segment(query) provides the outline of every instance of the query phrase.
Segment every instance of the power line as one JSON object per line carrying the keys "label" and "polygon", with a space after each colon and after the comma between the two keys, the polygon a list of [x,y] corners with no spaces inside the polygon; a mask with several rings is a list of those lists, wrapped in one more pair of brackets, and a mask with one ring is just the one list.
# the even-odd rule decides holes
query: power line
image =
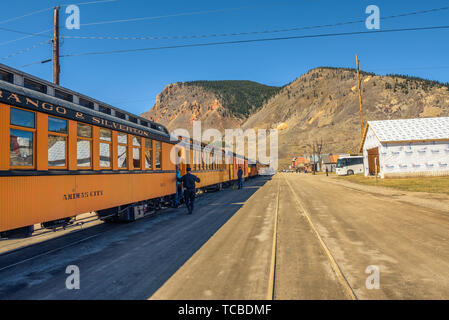
{"label": "power line", "polygon": [[44,12],[52,9],[52,7],[48,7],[50,8],[41,9],[24,15],[19,16],[5,20],[0,22],[0,24],[2,24],[13,21],[26,17],[36,14]]}
{"label": "power line", "polygon": [[15,56],[21,54],[31,51],[31,50],[36,48],[44,44],[46,44],[50,43],[51,40],[44,40],[46,41],[42,41],[32,46],[25,49],[20,50],[2,58],[0,58],[0,60],[5,60]]}
{"label": "power line", "polygon": [[108,2],[116,2],[119,0],[100,0],[96,1],[92,1],[77,3],[73,4],[69,4],[61,5],[62,6],[77,5],[77,6],[81,5],[94,4]]}
{"label": "power line", "polygon": [[[49,11],[53,9],[53,7],[50,7],[42,9],[36,11],[12,18],[6,20],[0,21],[0,24],[2,24],[13,21],[30,16],[47,11]],[[108,2],[115,2],[119,0],[97,0],[99,1],[94,1],[84,2],[73,4],[76,5],[81,5],[92,4]],[[70,5],[68,4],[63,4],[65,5],[60,5],[64,7],[65,7]]]}
{"label": "power line", "polygon": [[[278,33],[296,31],[316,29],[324,28],[341,26],[360,23],[364,23],[365,20],[355,20],[351,21],[330,24],[310,26],[300,27],[296,27],[281,29],[277,29],[258,31],[231,33],[204,34],[200,35],[169,36],[144,36],[140,37],[134,36],[127,36],[123,37],[119,36],[64,36],[61,38],[70,39],[78,39],[101,40],[161,40],[184,39],[194,39],[218,37],[224,37],[248,35],[266,34],[273,33]],[[449,9],[449,7],[445,7],[432,9],[412,12],[388,16],[381,18],[383,20],[393,19],[403,17],[441,11]]]}
{"label": "power line", "polygon": [[[185,16],[196,15],[216,13],[232,11],[236,11],[249,9],[254,8],[267,7],[265,6],[247,6],[243,7],[230,8],[214,10],[201,11],[189,12],[174,14],[165,15],[157,16],[153,16],[134,18],[127,19],[111,20],[104,21],[94,22],[83,24],[80,25],[82,26],[99,25],[117,23],[132,22],[148,20],[160,19],[165,18]],[[280,4],[275,4],[278,5]],[[269,5],[272,6],[274,5]]]}
{"label": "power line", "polygon": [[[49,29],[36,33],[31,33],[16,31],[15,32],[24,34],[28,34],[27,36],[11,40],[10,40],[0,43],[0,46],[3,45],[9,44],[15,42],[29,38],[36,37],[36,36],[48,38],[48,36],[41,35],[48,32],[52,30],[50,29]],[[0,30],[4,30],[6,28],[0,28]],[[7,31],[11,31],[11,29],[10,29]]]}
{"label": "power line", "polygon": [[37,61],[27,64],[20,66],[17,68],[22,68],[37,64],[42,64],[47,63],[52,61],[52,59],[45,59],[47,60],[43,60]]}
{"label": "power line", "polygon": [[[37,33],[33,33],[16,30],[0,27],[0,30],[27,35],[26,37],[22,37],[20,38],[7,41],[0,43],[0,45],[3,45],[11,43],[29,38],[37,36],[43,37],[47,37],[41,34],[51,31],[51,29],[45,30]],[[36,14],[51,10],[54,8],[52,7],[51,7],[39,10],[20,16],[2,21],[0,24],[17,20],[26,17]],[[119,0],[99,0],[97,1],[83,2],[75,4],[76,5],[81,5],[94,4],[108,2],[115,2]],[[66,7],[70,5],[68,4],[64,4],[60,6]]]}
{"label": "power line", "polygon": [[347,32],[307,35],[284,37],[271,38],[253,39],[230,41],[214,42],[194,44],[188,44],[168,46],[144,48],[103,51],[102,51],[63,55],[60,57],[69,57],[82,56],[95,55],[108,54],[123,53],[144,51],[148,51],[194,47],[201,47],[221,45],[232,44],[237,44],[274,41],[300,39],[314,38],[331,37],[355,35],[375,34],[384,33],[404,32],[409,31],[439,30],[445,29],[449,29],[449,25],[444,26],[421,27],[415,28],[391,29],[369,31]]}

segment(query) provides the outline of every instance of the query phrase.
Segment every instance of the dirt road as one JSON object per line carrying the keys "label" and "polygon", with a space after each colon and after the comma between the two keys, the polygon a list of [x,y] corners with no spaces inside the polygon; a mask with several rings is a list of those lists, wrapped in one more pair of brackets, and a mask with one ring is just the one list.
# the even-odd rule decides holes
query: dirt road
{"label": "dirt road", "polygon": [[[250,198],[248,202],[182,267],[153,295],[152,299],[263,299],[267,298],[284,299],[449,299],[449,212],[396,199],[397,191],[383,189],[370,191],[358,189],[352,185],[336,183],[331,177],[291,174],[278,174]],[[273,243],[276,254],[273,260]],[[271,287],[273,292],[270,298]]]}

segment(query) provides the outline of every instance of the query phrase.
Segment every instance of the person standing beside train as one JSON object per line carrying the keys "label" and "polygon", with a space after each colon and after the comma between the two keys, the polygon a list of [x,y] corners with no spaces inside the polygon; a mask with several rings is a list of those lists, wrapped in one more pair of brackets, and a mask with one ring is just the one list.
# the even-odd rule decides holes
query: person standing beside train
{"label": "person standing beside train", "polygon": [[242,189],[243,187],[243,171],[241,167],[239,167],[237,175],[238,177],[238,189]]}
{"label": "person standing beside train", "polygon": [[183,191],[181,181],[180,182],[181,176],[181,172],[179,166],[179,164],[176,168],[176,190],[175,201],[175,205],[173,205],[177,208],[180,204],[181,197],[183,196]]}
{"label": "person standing beside train", "polygon": [[189,166],[187,169],[187,173],[183,176],[181,178],[177,179],[178,181],[182,182],[184,189],[184,198],[186,206],[188,210],[188,214],[192,214],[194,207],[194,203],[196,191],[195,182],[199,183],[200,179],[196,176],[190,173],[191,169]]}

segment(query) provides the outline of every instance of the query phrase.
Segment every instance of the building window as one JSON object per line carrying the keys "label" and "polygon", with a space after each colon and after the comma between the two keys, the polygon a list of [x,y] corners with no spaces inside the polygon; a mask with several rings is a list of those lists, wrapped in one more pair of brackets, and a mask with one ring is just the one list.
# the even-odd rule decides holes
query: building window
{"label": "building window", "polygon": [[141,162],[140,158],[141,148],[141,138],[139,137],[134,136],[132,137],[133,145],[133,168],[136,169],[141,169]]}
{"label": "building window", "polygon": [[48,119],[48,132],[49,130],[48,139],[48,167],[66,168],[67,166],[66,157],[67,159],[67,121],[62,119],[49,116]]}
{"label": "building window", "polygon": [[34,168],[34,150],[35,114],[36,113],[15,108],[11,108],[10,111],[10,166],[15,167]]}
{"label": "building window", "polygon": [[112,131],[108,129],[100,128],[100,167],[103,168],[111,168],[111,161]]}
{"label": "building window", "polygon": [[77,126],[77,133],[78,137],[77,142],[77,166],[83,168],[91,168],[92,140],[92,127],[89,125],[78,123]]}
{"label": "building window", "polygon": [[145,168],[148,169],[152,169],[152,148],[153,150],[152,144],[152,140],[150,139],[145,139]]}
{"label": "building window", "polygon": [[118,133],[118,167],[121,168],[127,168],[127,134],[122,133]]}
{"label": "building window", "polygon": [[161,163],[162,161],[162,142],[158,141],[156,141],[155,144],[155,168],[157,169],[161,169],[162,167]]}

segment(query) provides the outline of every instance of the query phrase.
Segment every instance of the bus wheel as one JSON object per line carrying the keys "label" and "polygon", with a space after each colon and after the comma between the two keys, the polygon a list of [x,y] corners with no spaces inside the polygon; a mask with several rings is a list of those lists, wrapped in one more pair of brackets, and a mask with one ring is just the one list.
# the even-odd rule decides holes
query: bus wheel
{"label": "bus wheel", "polygon": [[352,170],[348,170],[347,173],[349,175],[354,175],[354,171]]}

